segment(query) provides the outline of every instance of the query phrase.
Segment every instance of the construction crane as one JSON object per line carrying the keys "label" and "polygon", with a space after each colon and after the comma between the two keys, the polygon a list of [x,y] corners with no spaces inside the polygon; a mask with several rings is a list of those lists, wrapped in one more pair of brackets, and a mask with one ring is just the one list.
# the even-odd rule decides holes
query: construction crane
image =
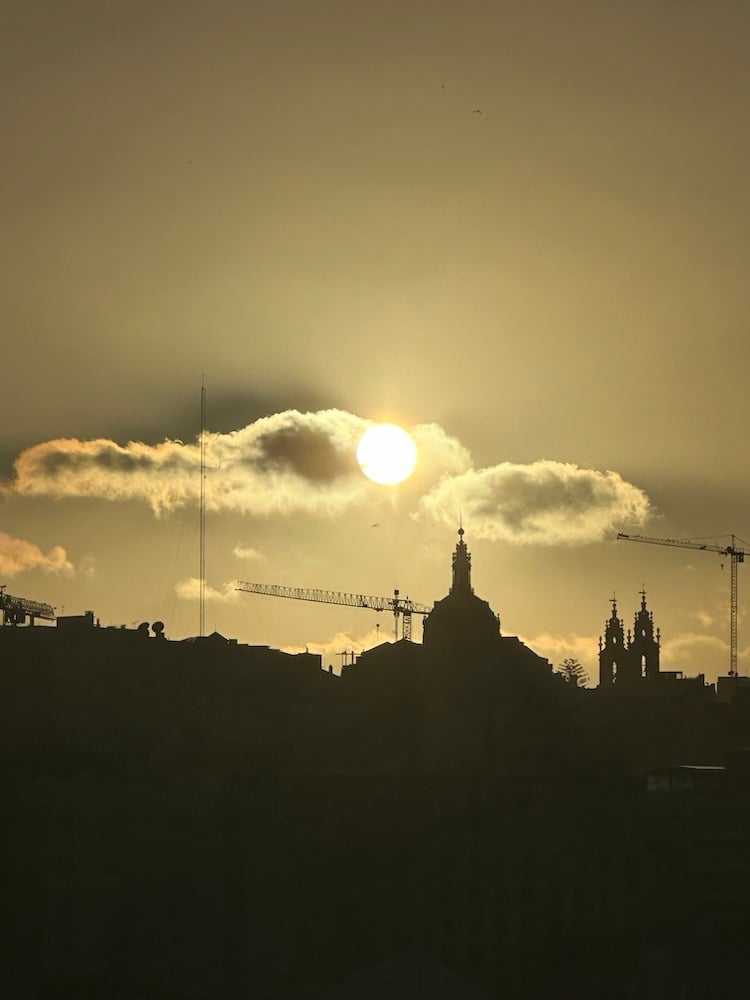
{"label": "construction crane", "polygon": [[716,553],[729,558],[730,562],[730,662],[729,675],[733,677],[737,676],[737,656],[738,646],[737,627],[738,611],[737,588],[737,565],[745,560],[745,551],[737,547],[735,535],[731,535],[731,544],[727,546],[706,543],[700,541],[656,538],[618,533],[617,539],[634,541]]}
{"label": "construction crane", "polygon": [[432,609],[426,605],[415,602],[407,598],[402,598],[398,589],[394,589],[394,595],[390,598],[340,592],[238,581],[235,589],[239,591],[277,597],[371,609],[377,612],[390,611],[394,614],[394,635],[398,640],[398,620],[402,617],[402,638],[410,640],[412,632],[411,621],[413,614],[427,615]]}
{"label": "construction crane", "polygon": [[6,592],[5,585],[0,585],[0,610],[2,610],[2,625],[14,625],[24,623],[28,616],[32,625],[36,618],[51,620],[56,620],[55,610],[51,605],[14,596]]}

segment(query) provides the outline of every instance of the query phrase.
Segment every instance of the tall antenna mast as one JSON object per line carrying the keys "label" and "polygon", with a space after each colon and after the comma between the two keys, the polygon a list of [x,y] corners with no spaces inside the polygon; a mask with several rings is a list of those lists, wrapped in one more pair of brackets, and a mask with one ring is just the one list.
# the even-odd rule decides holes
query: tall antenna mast
{"label": "tall antenna mast", "polygon": [[205,521],[206,503],[206,396],[205,379],[203,377],[201,391],[200,459],[200,527],[199,538],[200,554],[199,583],[199,634],[202,638],[205,634],[205,607],[206,585],[205,554],[205,543],[206,525]]}

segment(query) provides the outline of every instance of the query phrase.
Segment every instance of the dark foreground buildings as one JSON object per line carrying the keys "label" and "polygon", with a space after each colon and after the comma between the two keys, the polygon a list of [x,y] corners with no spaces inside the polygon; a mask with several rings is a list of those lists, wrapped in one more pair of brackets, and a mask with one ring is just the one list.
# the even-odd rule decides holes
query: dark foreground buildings
{"label": "dark foreground buildings", "polygon": [[[426,619],[422,646],[404,640],[370,649],[338,677],[320,669],[319,658],[233,644],[218,636],[178,644],[141,631],[98,629],[92,618],[55,628],[0,628],[0,735],[4,849],[0,997],[203,998],[527,997],[722,998],[747,996],[750,877],[748,854],[750,717],[742,698],[718,704],[695,685],[647,683],[649,648],[639,655],[640,683],[610,683],[590,693],[565,684],[547,662],[514,637],[502,635],[493,610],[472,591],[470,557],[461,532],[453,557],[451,590]],[[621,681],[638,653],[617,662]]]}

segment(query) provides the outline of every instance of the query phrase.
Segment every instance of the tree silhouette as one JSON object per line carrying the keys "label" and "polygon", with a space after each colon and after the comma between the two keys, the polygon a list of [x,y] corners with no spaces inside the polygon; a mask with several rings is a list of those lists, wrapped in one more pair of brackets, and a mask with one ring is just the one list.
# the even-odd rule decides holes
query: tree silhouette
{"label": "tree silhouette", "polygon": [[574,686],[583,688],[587,686],[588,682],[588,676],[580,661],[574,658],[565,658],[559,668],[559,672],[563,677],[566,682]]}

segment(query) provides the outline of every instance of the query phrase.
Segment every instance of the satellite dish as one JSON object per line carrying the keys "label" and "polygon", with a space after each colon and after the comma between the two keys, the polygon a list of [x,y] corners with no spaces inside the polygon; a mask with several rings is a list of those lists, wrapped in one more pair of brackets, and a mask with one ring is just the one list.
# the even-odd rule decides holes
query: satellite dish
{"label": "satellite dish", "polygon": [[137,627],[137,632],[144,635],[148,635],[150,628],[149,622],[143,622]]}
{"label": "satellite dish", "polygon": [[151,628],[155,636],[162,636],[165,627],[163,621],[157,621],[152,624]]}

